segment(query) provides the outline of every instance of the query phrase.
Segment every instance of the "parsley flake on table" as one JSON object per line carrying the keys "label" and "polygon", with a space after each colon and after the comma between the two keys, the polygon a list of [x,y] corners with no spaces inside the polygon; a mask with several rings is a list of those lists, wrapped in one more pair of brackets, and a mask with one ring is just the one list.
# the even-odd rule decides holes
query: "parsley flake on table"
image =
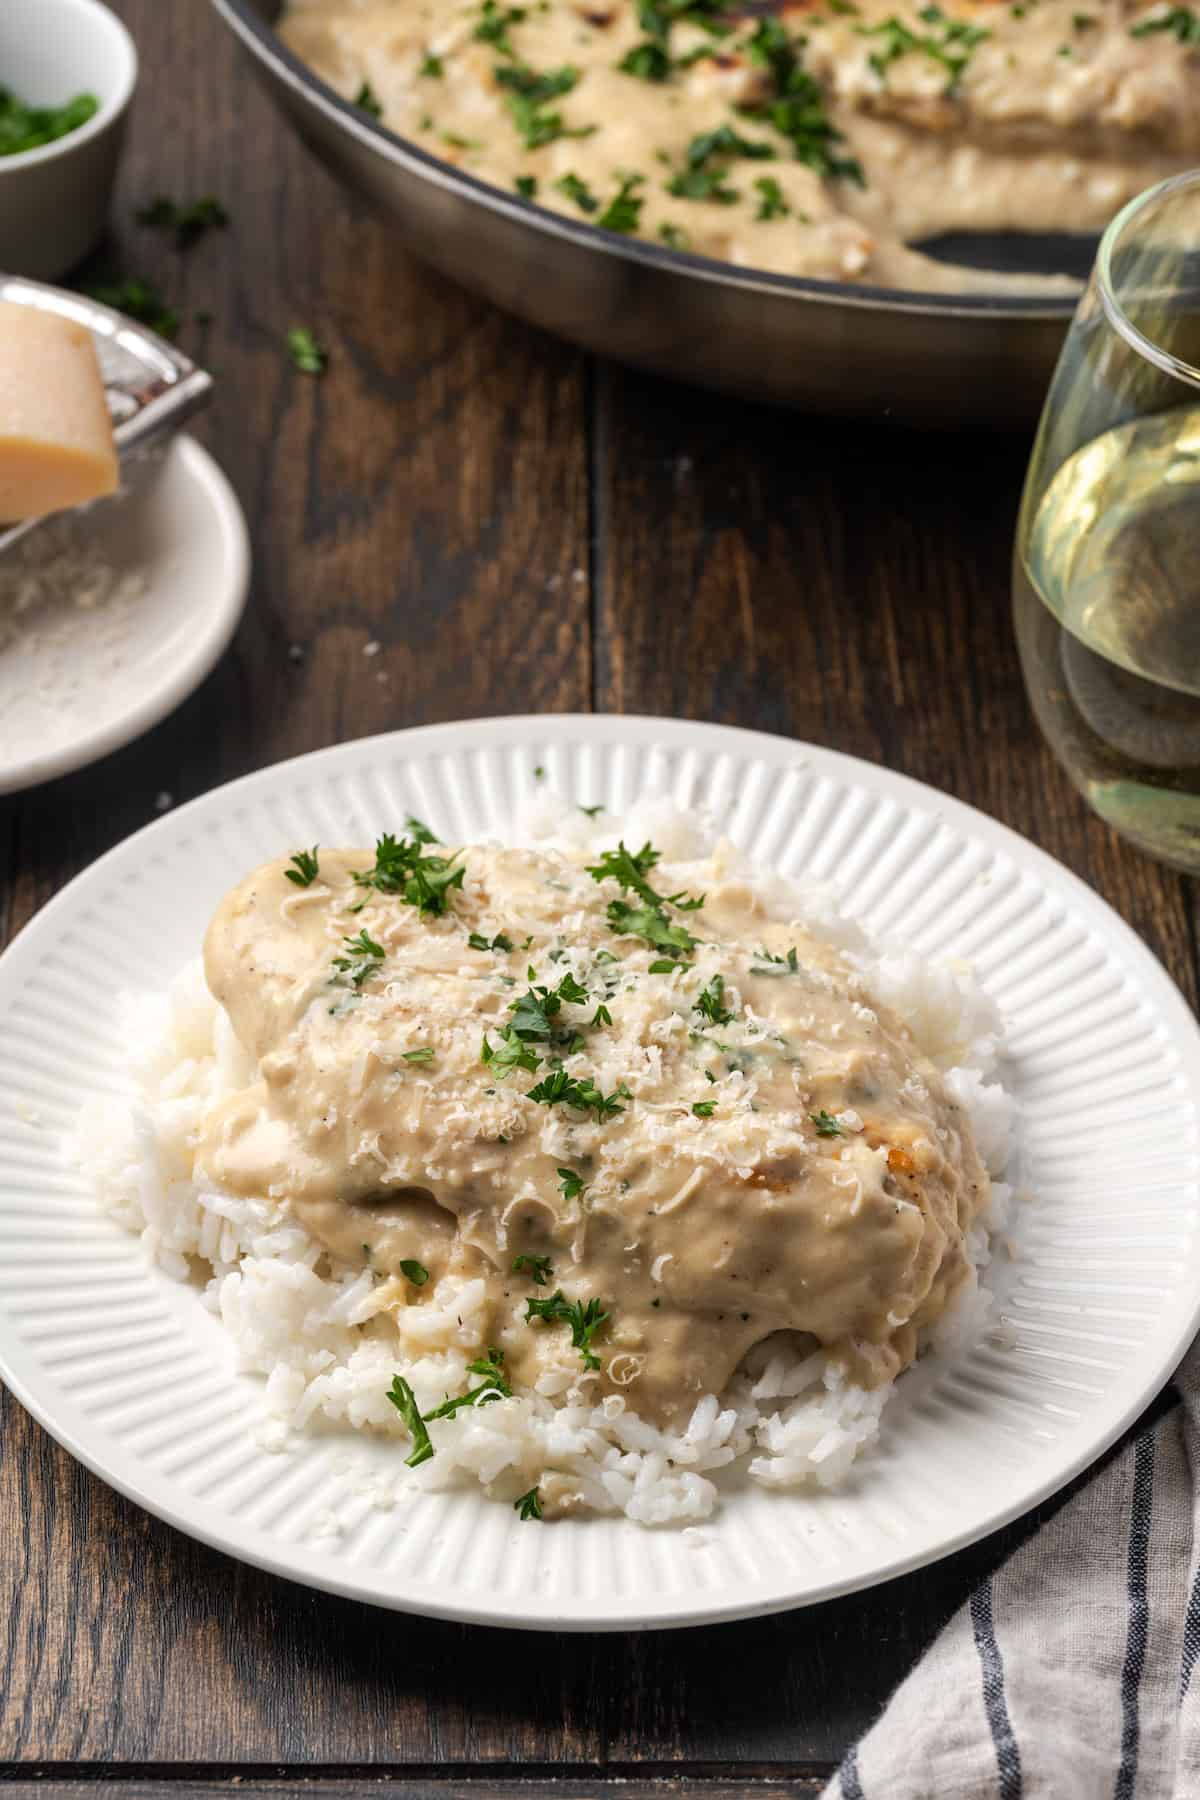
{"label": "parsley flake on table", "polygon": [[435,1453],[434,1448],[411,1387],[402,1376],[394,1373],[391,1387],[386,1396],[400,1414],[409,1432],[412,1443],[412,1452],[406,1459],[406,1466],[416,1467],[432,1458]]}
{"label": "parsley flake on table", "polygon": [[308,888],[319,875],[318,851],[320,845],[314,845],[310,851],[302,851],[294,854],[290,860],[291,866],[284,870],[285,878],[298,887]]}
{"label": "parsley flake on table", "polygon": [[602,1364],[591,1348],[595,1335],[611,1316],[596,1299],[590,1299],[585,1305],[579,1301],[568,1302],[561,1290],[557,1290],[548,1298],[529,1297],[524,1322],[529,1323],[538,1318],[548,1323],[561,1322],[570,1326],[573,1347],[579,1350],[585,1367],[590,1370],[599,1369]]}
{"label": "parsley flake on table", "polygon": [[88,297],[146,325],[150,330],[165,338],[172,339],[179,326],[179,315],[152,284],[139,277],[114,277],[102,279],[81,289]]}
{"label": "parsley flake on table", "polygon": [[215,196],[207,195],[185,205],[175,202],[167,196],[159,195],[136,213],[137,224],[173,235],[176,247],[181,250],[189,249],[211,230],[228,226],[229,216],[224,206]]}
{"label": "parsley flake on table", "polygon": [[528,1273],[536,1286],[547,1286],[553,1273],[551,1259],[545,1255],[520,1254],[514,1259],[510,1269],[512,1273]]}
{"label": "parsley flake on table", "polygon": [[299,326],[289,329],[286,335],[286,344],[295,367],[304,374],[323,375],[327,362],[327,354],[308,327]]}
{"label": "parsley flake on table", "polygon": [[537,1520],[541,1521],[543,1517],[538,1488],[535,1486],[517,1499],[512,1503],[521,1521]]}

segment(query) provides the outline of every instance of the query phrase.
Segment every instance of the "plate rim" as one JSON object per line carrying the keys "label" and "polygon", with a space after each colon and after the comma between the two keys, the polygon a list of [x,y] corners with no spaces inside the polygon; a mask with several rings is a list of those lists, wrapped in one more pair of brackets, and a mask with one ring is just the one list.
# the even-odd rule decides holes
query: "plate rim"
{"label": "plate rim", "polygon": [[[795,738],[710,722],[610,712],[501,715],[401,728],[307,751],[232,779],[148,822],[77,874],[24,925],[0,957],[0,984],[53,926],[78,889],[103,881],[115,864],[155,834],[166,836],[189,816],[198,817],[302,765],[366,759],[400,743],[416,756],[451,744],[460,751],[473,733],[494,744],[571,742],[592,731],[685,747],[698,733],[719,748],[816,764],[839,779],[898,796],[908,806],[971,835],[1063,885],[1091,924],[1101,920],[1156,992],[1151,996],[1176,1048],[1200,1052],[1200,1025],[1166,967],[1112,905],[1065,865],[980,809],[887,766]],[[239,1533],[212,1526],[147,1490],[137,1478],[114,1472],[13,1369],[8,1344],[0,1335],[0,1377],[18,1402],[56,1442],[106,1484],[159,1519],[209,1548],[289,1581],[400,1613],[492,1627],[578,1633],[683,1628],[769,1616],[872,1588],[957,1553],[1034,1510],[1098,1462],[1165,1388],[1200,1329],[1200,1291],[1183,1328],[1158,1351],[1151,1374],[1126,1401],[1117,1417],[1014,1501],[985,1511],[972,1523],[928,1546],[885,1558],[867,1575],[833,1573],[796,1591],[698,1604],[694,1598],[669,1599],[639,1614],[585,1615],[549,1610],[536,1617],[488,1602],[486,1591],[475,1604],[426,1592],[384,1593],[305,1542],[303,1569],[273,1551],[262,1529],[243,1525]]]}
{"label": "plate rim", "polygon": [[143,694],[120,715],[49,752],[35,752],[18,762],[0,763],[0,797],[23,792],[85,768],[133,742],[173,713],[207,678],[229,646],[248,602],[252,561],[248,527],[241,504],[227,475],[210,451],[190,433],[175,432],[165,450],[166,458],[178,457],[187,480],[204,498],[212,515],[211,535],[219,546],[225,579],[211,585],[209,605],[194,621],[195,629],[186,654],[170,678]]}

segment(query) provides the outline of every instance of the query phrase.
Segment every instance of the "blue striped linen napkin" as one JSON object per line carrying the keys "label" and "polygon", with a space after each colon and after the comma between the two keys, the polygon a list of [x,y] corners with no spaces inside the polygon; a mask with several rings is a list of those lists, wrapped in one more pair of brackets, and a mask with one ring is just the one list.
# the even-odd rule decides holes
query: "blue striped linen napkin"
{"label": "blue striped linen napkin", "polygon": [[894,1694],[877,1722],[848,1754],[822,1800],[1200,1800],[1200,1673],[1192,1680],[1200,1648],[1200,1339],[1174,1377],[1180,1402],[1142,1432],[971,1596]]}

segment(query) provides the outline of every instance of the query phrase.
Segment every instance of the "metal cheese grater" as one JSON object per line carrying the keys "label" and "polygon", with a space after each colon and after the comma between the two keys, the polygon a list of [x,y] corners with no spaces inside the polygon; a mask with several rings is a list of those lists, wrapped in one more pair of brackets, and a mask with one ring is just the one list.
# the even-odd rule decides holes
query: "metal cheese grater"
{"label": "metal cheese grater", "polygon": [[[21,278],[0,275],[0,301],[51,311],[88,328],[94,337],[113,421],[123,486],[136,481],[138,470],[158,442],[207,402],[213,386],[212,378],[162,338],[110,308],[81,295]],[[36,518],[0,531],[0,555],[48,521]],[[91,504],[102,506],[112,501],[100,500]]]}

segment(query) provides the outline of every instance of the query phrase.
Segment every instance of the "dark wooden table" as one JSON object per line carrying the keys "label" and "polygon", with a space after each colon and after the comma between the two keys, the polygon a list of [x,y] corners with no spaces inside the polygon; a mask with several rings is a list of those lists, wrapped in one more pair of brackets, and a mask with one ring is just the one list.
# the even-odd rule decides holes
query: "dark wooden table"
{"label": "dark wooden table", "polygon": [[[239,489],[255,541],[254,592],[232,651],[198,693],[150,736],[88,771],[0,805],[1,943],[68,879],[153,814],[161,790],[181,801],[278,758],[387,728],[498,713],[597,709],[698,717],[791,734],[894,766],[977,804],[1055,853],[1130,919],[1194,1000],[1197,958],[1192,888],[1122,847],[1086,813],[1037,740],[1022,693],[1006,603],[1012,520],[1029,443],[980,431],[952,440],[772,413],[601,365],[498,314],[405,259],[386,231],[306,157],[275,118],[203,0],[120,0],[143,54],[142,89],[118,203],[114,250],[127,271],[149,276],[180,307],[180,337],[216,374],[218,402],[198,428]],[[714,1798],[774,1784],[815,1789],[934,1632],[1027,1526],[870,1594],[767,1620],[690,1632],[542,1639],[415,1620],[304,1591],[191,1543],[93,1480],[5,1398],[0,1446],[0,1569],[4,1573],[0,1769],[8,1794],[186,1800],[221,1794],[495,1794],[702,1791]],[[224,197],[232,223],[184,255],[134,222],[135,209],[158,192]],[[291,324],[309,324],[331,350],[323,380],[296,373],[282,341]]]}

